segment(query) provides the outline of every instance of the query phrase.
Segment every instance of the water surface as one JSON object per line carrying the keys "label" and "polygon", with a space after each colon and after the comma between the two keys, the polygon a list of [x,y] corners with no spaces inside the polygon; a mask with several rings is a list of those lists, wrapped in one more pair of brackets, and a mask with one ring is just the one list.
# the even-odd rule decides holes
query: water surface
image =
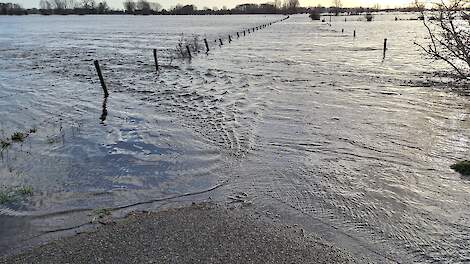
{"label": "water surface", "polygon": [[[236,31],[277,19],[281,16],[198,16],[178,17],[98,16],[2,17],[0,33],[0,133],[4,139],[14,132],[37,128],[22,144],[16,144],[2,153],[0,185],[11,186],[32,185],[36,194],[26,202],[8,205],[12,209],[39,212],[51,212],[81,208],[115,206],[182,193],[203,190],[221,182],[226,183],[229,190],[242,191],[258,197],[264,203],[279,202],[352,237],[388,258],[408,262],[469,262],[470,182],[449,169],[451,163],[469,156],[470,106],[468,99],[441,86],[431,87],[422,84],[435,68],[446,68],[439,64],[431,65],[412,42],[423,42],[425,33],[419,21],[394,21],[395,15],[378,16],[373,23],[358,21],[358,17],[334,18],[331,24],[310,21],[306,15],[299,15],[240,39],[234,37]],[[22,235],[17,232],[20,227],[26,237],[37,232],[37,224],[24,218],[1,217],[4,227],[0,229],[2,251],[7,251],[12,240]],[[190,61],[174,59],[172,50],[183,36],[192,41],[194,33],[210,41],[211,52],[207,55],[201,52]],[[103,98],[93,66],[93,59],[99,59],[111,94],[106,103],[107,118],[102,122]],[[154,72],[152,48],[158,48],[163,69],[159,75]],[[49,225],[65,225],[67,217],[50,217]],[[382,48],[384,38],[388,39],[389,50],[384,60]],[[227,44],[227,34],[232,34],[234,41]],[[215,41],[223,38],[224,45],[220,48]],[[51,228],[42,221],[43,229]]]}

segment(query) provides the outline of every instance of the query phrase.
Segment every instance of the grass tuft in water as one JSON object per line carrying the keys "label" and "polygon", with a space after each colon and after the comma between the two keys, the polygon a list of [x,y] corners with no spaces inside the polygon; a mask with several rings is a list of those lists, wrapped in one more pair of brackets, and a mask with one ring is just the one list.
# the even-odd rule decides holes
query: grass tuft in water
{"label": "grass tuft in water", "polygon": [[470,176],[470,162],[469,160],[465,160],[463,161],[457,162],[457,163],[452,165],[451,168],[452,169],[457,172],[461,174],[462,175],[466,176]]}
{"label": "grass tuft in water", "polygon": [[3,150],[7,148],[11,145],[11,143],[5,140],[1,139],[0,140],[0,149]]}
{"label": "grass tuft in water", "polygon": [[24,133],[20,132],[16,132],[11,136],[11,140],[15,142],[23,142],[26,137],[26,135]]}

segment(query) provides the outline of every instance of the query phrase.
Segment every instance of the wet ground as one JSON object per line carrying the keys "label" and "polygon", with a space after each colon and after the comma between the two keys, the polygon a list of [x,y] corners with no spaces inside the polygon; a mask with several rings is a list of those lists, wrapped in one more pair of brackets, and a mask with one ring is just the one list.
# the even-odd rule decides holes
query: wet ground
{"label": "wet ground", "polygon": [[[424,42],[424,31],[419,21],[394,21],[395,15],[378,16],[373,23],[358,21],[358,17],[334,18],[331,24],[310,21],[306,15],[299,15],[238,39],[235,32],[282,18],[278,16],[156,17],[117,16],[23,17],[2,17],[0,33],[0,137],[5,140],[18,131],[34,131],[21,143],[15,143],[3,150],[0,168],[0,185],[8,187],[29,186],[33,187],[33,197],[4,204],[12,215],[30,214],[36,216],[0,216],[0,251],[6,253],[29,238],[56,229],[88,222],[90,211],[75,210],[119,206],[209,189],[222,183],[224,187],[216,190],[221,197],[242,191],[261,207],[271,207],[275,211],[293,210],[302,215],[302,221],[319,223],[317,233],[337,233],[365,246],[360,251],[380,252],[386,259],[407,262],[470,262],[470,254],[467,244],[470,232],[469,181],[449,169],[451,163],[469,156],[470,104],[467,97],[454,92],[446,85],[428,86],[428,80],[440,81],[431,71],[445,67],[425,60],[413,42]],[[194,43],[194,34],[198,34],[199,50],[205,50],[201,39],[208,38],[211,50],[208,55],[200,51],[191,61],[178,59],[174,49],[179,41]],[[93,65],[95,59],[99,60],[110,92],[103,115],[103,96]],[[155,74],[152,48],[158,49],[162,72]],[[388,39],[388,50],[384,60],[382,50],[384,37]],[[228,44],[228,34],[232,34],[233,42]],[[223,47],[215,41],[223,39]]]}

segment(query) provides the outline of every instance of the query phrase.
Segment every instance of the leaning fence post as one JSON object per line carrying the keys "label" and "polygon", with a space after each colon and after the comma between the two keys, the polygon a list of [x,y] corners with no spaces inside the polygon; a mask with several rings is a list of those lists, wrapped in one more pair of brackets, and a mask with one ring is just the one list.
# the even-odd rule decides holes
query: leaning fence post
{"label": "leaning fence post", "polygon": [[221,37],[220,39],[219,37],[219,42],[222,47],[223,44]]}
{"label": "leaning fence post", "polygon": [[387,46],[387,38],[385,38],[384,41],[383,56],[384,60],[386,56]]}
{"label": "leaning fence post", "polygon": [[231,37],[232,36],[228,35],[228,40],[230,44],[232,41]]}
{"label": "leaning fence post", "polygon": [[157,55],[157,50],[155,49],[153,49],[153,53],[155,64],[157,74],[159,70],[159,67]]}
{"label": "leaning fence post", "polygon": [[189,46],[190,45],[186,45],[186,47],[188,54],[190,60],[192,57],[191,52]]}
{"label": "leaning fence post", "polygon": [[104,97],[108,97],[109,95],[104,79],[102,75],[101,69],[100,68],[99,61],[97,60],[94,61],[95,68],[96,68],[99,79],[104,93]]}
{"label": "leaning fence post", "polygon": [[208,54],[209,50],[209,46],[207,40],[208,39],[204,39],[204,42],[206,47],[206,51]]}

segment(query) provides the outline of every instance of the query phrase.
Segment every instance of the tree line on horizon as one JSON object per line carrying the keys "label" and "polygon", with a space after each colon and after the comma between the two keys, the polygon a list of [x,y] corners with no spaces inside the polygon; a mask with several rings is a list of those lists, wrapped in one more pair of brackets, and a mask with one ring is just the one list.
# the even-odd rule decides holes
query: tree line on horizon
{"label": "tree line on horizon", "polygon": [[214,15],[237,14],[290,14],[302,12],[307,12],[309,8],[301,8],[298,0],[286,0],[282,3],[281,0],[275,0],[271,3],[259,4],[242,4],[230,9],[223,7],[220,9],[216,7],[212,8],[205,7],[199,10],[194,4],[186,5],[179,4],[169,9],[163,9],[159,3],[146,0],[125,0],[123,3],[123,10],[111,9],[105,0],[98,1],[94,0],[41,0],[39,3],[39,8],[23,9],[19,4],[9,3],[0,3],[0,15],[24,15],[31,14],[54,15],[70,15],[75,14],[79,15],[94,14],[122,14],[145,15]]}
{"label": "tree line on horizon", "polygon": [[156,15],[218,15],[241,14],[282,14],[311,13],[313,12],[321,14],[327,13],[337,15],[341,14],[352,15],[370,12],[387,11],[418,12],[417,8],[413,6],[403,8],[383,9],[377,4],[370,8],[356,7],[358,8],[344,8],[341,0],[333,0],[331,7],[324,7],[320,5],[313,7],[301,7],[298,0],[275,0],[272,2],[261,4],[248,3],[238,5],[231,9],[224,7],[220,8],[214,7],[213,8],[205,7],[198,9],[194,4],[184,5],[179,4],[169,9],[163,9],[159,3],[146,0],[125,0],[123,3],[123,10],[111,9],[105,0],[74,0],[40,0],[39,8],[23,9],[19,4],[11,3],[0,3],[0,15],[24,15],[31,14],[54,15],[71,15],[108,14]]}
{"label": "tree line on horizon", "polygon": [[21,5],[14,3],[0,3],[0,15],[26,15],[27,13],[27,11],[21,7]]}

